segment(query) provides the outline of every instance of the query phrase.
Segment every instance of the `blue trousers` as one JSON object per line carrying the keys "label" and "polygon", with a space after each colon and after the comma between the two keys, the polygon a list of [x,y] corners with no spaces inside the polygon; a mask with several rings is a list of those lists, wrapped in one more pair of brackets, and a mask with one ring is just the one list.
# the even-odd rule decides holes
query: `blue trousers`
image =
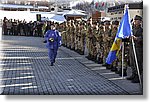
{"label": "blue trousers", "polygon": [[48,56],[50,60],[51,63],[54,63],[57,55],[57,49],[48,49]]}

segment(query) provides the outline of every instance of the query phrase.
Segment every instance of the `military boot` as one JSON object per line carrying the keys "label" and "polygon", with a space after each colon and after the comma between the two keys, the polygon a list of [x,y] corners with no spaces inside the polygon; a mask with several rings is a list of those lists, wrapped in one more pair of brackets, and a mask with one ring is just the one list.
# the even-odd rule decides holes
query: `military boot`
{"label": "military boot", "polygon": [[80,56],[82,52],[80,49],[79,52]]}
{"label": "military boot", "polygon": [[98,58],[98,64],[102,64],[103,62],[102,58]]}
{"label": "military boot", "polygon": [[47,43],[47,40],[44,40],[43,43]]}
{"label": "military boot", "polygon": [[133,80],[135,76],[133,73],[131,76],[126,78],[128,80]]}
{"label": "military boot", "polygon": [[138,75],[135,75],[135,76],[132,80],[131,82],[134,83],[139,83],[140,82],[139,79]]}
{"label": "military boot", "polygon": [[111,69],[111,65],[107,64],[106,65],[106,69],[110,70]]}
{"label": "military boot", "polygon": [[88,58],[89,58],[90,61],[92,59],[92,55],[90,53]]}
{"label": "military boot", "polygon": [[94,56],[94,62],[97,63],[98,61],[97,60],[97,56]]}
{"label": "military boot", "polygon": [[81,55],[84,55],[84,51],[81,51]]}
{"label": "military boot", "polygon": [[54,65],[52,61],[51,64],[52,67]]}
{"label": "military boot", "polygon": [[90,60],[91,56],[89,53],[88,56],[85,57],[89,60]]}
{"label": "military boot", "polygon": [[[127,69],[123,69],[123,76],[127,76]],[[118,74],[120,75],[118,76],[122,76],[122,69],[120,69]]]}
{"label": "military boot", "polygon": [[77,49],[77,53],[81,52],[79,51],[81,50]]}
{"label": "military boot", "polygon": [[111,71],[116,72],[118,71],[116,67],[117,66],[114,66],[112,65]]}
{"label": "military boot", "polygon": [[105,66],[105,67],[109,65],[106,63],[101,65],[104,66]]}

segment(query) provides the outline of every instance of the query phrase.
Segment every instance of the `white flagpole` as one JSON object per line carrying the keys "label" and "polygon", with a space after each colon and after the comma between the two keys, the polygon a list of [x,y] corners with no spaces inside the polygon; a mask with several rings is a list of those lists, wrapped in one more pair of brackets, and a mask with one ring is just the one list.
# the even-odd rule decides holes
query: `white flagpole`
{"label": "white flagpole", "polygon": [[[122,42],[122,69],[121,67],[122,73],[122,80],[124,77],[123,73],[124,75],[124,69],[123,71],[124,67],[124,42]],[[127,7],[127,3],[126,2],[124,9],[124,13],[125,15],[125,11],[128,6]]]}
{"label": "white flagpole", "polygon": [[122,78],[124,78],[123,72],[124,74],[123,70],[124,72],[123,68],[124,70],[124,42],[122,42]]}
{"label": "white flagpole", "polygon": [[137,70],[140,83],[140,86],[142,86],[141,77],[140,75],[138,63],[136,53],[135,48],[134,44],[135,45],[133,38],[132,39],[132,43],[133,49],[135,60]]}

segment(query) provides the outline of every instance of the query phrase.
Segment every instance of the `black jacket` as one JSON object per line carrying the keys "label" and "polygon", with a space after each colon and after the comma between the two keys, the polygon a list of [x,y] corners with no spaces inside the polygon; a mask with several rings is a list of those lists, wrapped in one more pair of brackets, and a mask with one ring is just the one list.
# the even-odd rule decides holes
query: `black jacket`
{"label": "black jacket", "polygon": [[135,44],[135,48],[142,48],[143,50],[143,28],[141,27],[134,27],[133,30],[133,34],[136,38],[137,36],[137,40],[134,40]]}

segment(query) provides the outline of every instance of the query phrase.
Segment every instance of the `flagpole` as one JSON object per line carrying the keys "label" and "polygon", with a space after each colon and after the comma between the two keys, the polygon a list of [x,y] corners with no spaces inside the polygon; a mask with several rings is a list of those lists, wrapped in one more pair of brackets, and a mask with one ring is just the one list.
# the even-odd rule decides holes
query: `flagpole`
{"label": "flagpole", "polygon": [[140,82],[140,86],[142,86],[141,76],[140,75],[139,68],[138,64],[137,57],[135,49],[135,44],[132,36],[131,40],[132,40],[133,51],[135,59],[136,66],[137,70],[138,76]]}
{"label": "flagpole", "polygon": [[123,71],[124,67],[124,42],[122,42],[122,70],[121,68],[122,72],[122,78],[124,78],[124,74],[123,76],[124,70]]}
{"label": "flagpole", "polygon": [[[122,80],[124,77],[123,73],[124,75],[124,69],[123,71],[124,67],[124,42],[122,42],[122,66],[121,71],[122,69],[121,73],[122,71]],[[125,13],[126,8],[127,6],[127,2],[124,7],[124,15]]]}
{"label": "flagpole", "polygon": [[140,82],[140,86],[142,86],[141,77],[140,75],[138,63],[136,53],[135,48],[134,44],[135,45],[133,38],[134,37],[131,38],[132,40],[133,51],[134,53],[135,61],[138,74],[138,77]]}

